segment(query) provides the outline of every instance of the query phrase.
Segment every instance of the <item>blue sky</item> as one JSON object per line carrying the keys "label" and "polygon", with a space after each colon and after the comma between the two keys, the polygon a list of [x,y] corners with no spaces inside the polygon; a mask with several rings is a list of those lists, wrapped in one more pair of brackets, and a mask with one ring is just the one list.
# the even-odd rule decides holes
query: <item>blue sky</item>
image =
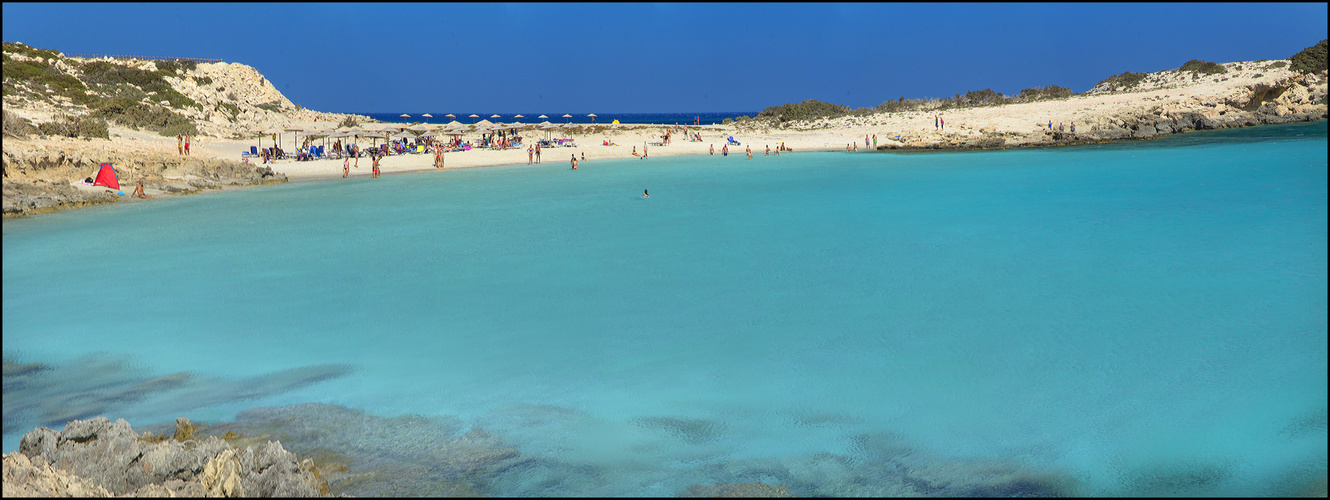
{"label": "blue sky", "polygon": [[315,110],[345,112],[451,112],[538,113],[751,111],[810,98],[858,108],[897,98],[941,97],[987,88],[1009,95],[1031,86],[1062,85],[1080,93],[1110,75],[1128,71],[1145,72],[1176,68],[1192,58],[1217,62],[1285,58],[1327,37],[1326,3],[1110,4],[598,4],[93,4],[3,3],[3,41],[72,52],[213,58],[255,66],[294,102]]}

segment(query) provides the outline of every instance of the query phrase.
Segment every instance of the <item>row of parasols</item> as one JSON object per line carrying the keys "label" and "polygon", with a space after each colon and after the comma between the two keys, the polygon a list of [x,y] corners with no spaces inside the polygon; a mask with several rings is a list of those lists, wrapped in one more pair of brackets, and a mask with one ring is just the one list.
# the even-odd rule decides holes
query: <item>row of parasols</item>
{"label": "row of parasols", "polygon": [[[469,125],[454,121],[446,124],[434,124],[422,123],[409,126],[403,125],[390,125],[368,130],[357,127],[342,127],[330,130],[291,127],[265,130],[259,136],[259,148],[262,149],[262,137],[271,135],[280,148],[282,133],[287,132],[294,132],[293,144],[298,144],[298,138],[302,132],[307,137],[325,139],[352,138],[356,140],[361,138],[372,139],[377,146],[377,139],[413,139],[419,136],[437,134],[459,136],[469,133],[483,134],[496,131],[535,128],[547,131],[569,126],[570,123],[559,125],[546,121],[535,124],[489,122],[485,119]],[[423,114],[423,118],[433,118],[431,114]],[[524,115],[515,115],[514,119],[522,119]],[[410,118],[409,114],[402,114],[401,118]],[[539,115],[539,119],[547,119],[547,115]],[[479,115],[471,114],[470,118],[477,119]],[[447,118],[455,118],[455,115],[447,114]],[[564,118],[570,118],[573,116],[565,113]],[[593,121],[597,115],[589,114]],[[497,118],[501,116],[496,114],[490,118]]]}

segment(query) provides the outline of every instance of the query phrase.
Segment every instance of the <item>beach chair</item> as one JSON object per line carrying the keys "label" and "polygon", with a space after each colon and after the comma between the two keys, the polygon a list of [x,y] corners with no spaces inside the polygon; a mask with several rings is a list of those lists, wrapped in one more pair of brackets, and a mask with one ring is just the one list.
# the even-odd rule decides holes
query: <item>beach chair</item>
{"label": "beach chair", "polygon": [[726,141],[731,145],[739,146],[741,143],[733,138],[733,136],[729,136]]}
{"label": "beach chair", "polygon": [[259,156],[258,151],[256,146],[251,146],[248,152],[242,152],[242,159],[257,157]]}

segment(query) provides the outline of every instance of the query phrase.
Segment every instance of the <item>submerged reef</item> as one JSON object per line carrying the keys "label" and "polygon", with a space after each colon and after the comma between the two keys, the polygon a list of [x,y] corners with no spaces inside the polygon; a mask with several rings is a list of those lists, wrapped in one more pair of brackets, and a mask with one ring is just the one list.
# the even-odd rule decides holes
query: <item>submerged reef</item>
{"label": "submerged reef", "polygon": [[315,383],[344,376],[353,370],[348,365],[319,365],[294,368],[240,380],[231,380],[184,372],[162,375],[150,374],[131,365],[129,357],[102,354],[83,357],[67,364],[21,363],[6,359],[3,363],[3,429],[5,433],[17,432],[36,425],[60,426],[73,420],[120,413],[130,408],[152,408],[156,413],[179,414],[212,405],[259,398],[287,392]]}

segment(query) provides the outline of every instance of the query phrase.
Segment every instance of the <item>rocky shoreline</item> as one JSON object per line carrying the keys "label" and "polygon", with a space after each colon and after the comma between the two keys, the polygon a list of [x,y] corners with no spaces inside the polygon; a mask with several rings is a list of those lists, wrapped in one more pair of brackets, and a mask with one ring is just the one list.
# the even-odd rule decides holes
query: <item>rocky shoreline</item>
{"label": "rocky shoreline", "polygon": [[86,420],[73,420],[58,432],[43,426],[23,436],[18,451],[3,456],[3,496],[150,497],[312,497],[329,495],[329,484],[311,459],[299,460],[276,441],[241,449],[217,437],[202,439],[193,436],[198,427],[182,416],[178,421],[172,436],[136,433],[124,419],[112,422],[104,416]]}
{"label": "rocky shoreline", "polygon": [[[214,158],[175,156],[153,152],[108,150],[91,141],[67,140],[56,143],[6,139],[3,154],[3,218],[11,218],[118,202],[131,199],[128,195],[140,179],[144,180],[145,192],[152,196],[194,194],[207,190],[287,182],[286,175],[275,172],[270,167]],[[95,175],[101,163],[111,163],[116,170],[124,197],[111,188],[75,185],[81,180]]]}

